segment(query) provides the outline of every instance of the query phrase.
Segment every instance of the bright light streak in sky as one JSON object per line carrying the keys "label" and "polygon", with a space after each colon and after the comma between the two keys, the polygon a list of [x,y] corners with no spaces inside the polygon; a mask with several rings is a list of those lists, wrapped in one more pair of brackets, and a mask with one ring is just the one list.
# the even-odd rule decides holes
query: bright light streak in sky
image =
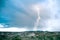
{"label": "bright light streak in sky", "polygon": [[37,31],[38,25],[39,25],[40,17],[40,12],[41,8],[40,5],[36,4],[38,5],[33,5],[33,11],[36,11],[37,15],[38,16],[34,25],[34,29],[32,30]]}

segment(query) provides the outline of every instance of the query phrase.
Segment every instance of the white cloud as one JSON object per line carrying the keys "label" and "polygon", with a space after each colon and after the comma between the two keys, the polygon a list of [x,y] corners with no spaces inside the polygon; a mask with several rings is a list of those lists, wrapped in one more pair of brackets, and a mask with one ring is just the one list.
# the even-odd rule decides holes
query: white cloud
{"label": "white cloud", "polygon": [[0,28],[0,31],[9,32],[20,32],[27,31],[27,29],[25,28],[20,28],[12,27],[10,28]]}
{"label": "white cloud", "polygon": [[60,19],[50,19],[45,22],[46,24],[44,28],[41,29],[44,31],[60,31],[60,26],[59,22],[60,24]]}
{"label": "white cloud", "polygon": [[4,25],[0,24],[0,27],[4,27]]}

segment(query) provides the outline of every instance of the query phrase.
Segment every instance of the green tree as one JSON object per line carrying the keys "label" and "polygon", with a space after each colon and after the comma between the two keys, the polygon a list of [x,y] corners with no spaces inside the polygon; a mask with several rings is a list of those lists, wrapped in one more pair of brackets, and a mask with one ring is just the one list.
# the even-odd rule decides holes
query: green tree
{"label": "green tree", "polygon": [[18,35],[13,38],[11,39],[14,40],[21,40],[21,37]]}

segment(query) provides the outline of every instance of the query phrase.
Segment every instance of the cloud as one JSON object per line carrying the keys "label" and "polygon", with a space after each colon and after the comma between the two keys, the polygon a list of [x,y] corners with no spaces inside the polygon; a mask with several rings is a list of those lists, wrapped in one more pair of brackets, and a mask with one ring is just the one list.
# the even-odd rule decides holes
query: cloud
{"label": "cloud", "polygon": [[[33,9],[32,8],[31,5],[35,5],[36,4],[36,5],[39,5],[42,6],[43,10],[41,11],[40,16],[41,18],[40,21],[38,25],[40,27],[40,30],[48,30],[48,31],[55,31],[56,30],[57,31],[57,30],[60,31],[60,29],[59,29],[60,27],[59,27],[60,25],[59,25],[60,23],[59,23],[60,21],[59,20],[60,20],[60,13],[58,13],[58,10],[59,8],[57,6],[58,5],[56,1],[52,1],[52,0],[8,0],[8,1],[6,1],[3,3],[5,6],[2,8],[2,10],[1,10],[1,16],[0,17],[1,20],[0,21],[1,23],[4,23],[4,24],[8,25],[9,28],[0,28],[3,31],[6,30],[7,31],[7,29],[10,31],[11,29],[14,29],[15,31],[18,31],[19,29],[18,27],[23,28],[25,30],[23,27],[25,27],[32,30],[34,28],[34,25],[37,19],[37,14],[36,11],[33,11]],[[1,27],[6,27],[0,24]],[[16,28],[10,28],[10,27],[16,27]],[[58,17],[59,19],[56,18]],[[7,2],[5,3],[5,2]],[[56,16],[58,16],[56,17]],[[2,7],[2,6],[1,7]],[[35,9],[34,9],[35,10]],[[55,19],[54,18],[55,18]],[[18,29],[18,30],[17,29]],[[38,29],[37,30],[38,30]]]}
{"label": "cloud", "polygon": [[4,27],[1,23],[0,26],[1,28]]}
{"label": "cloud", "polygon": [[45,21],[45,26],[40,30],[47,31],[60,31],[60,26],[59,22],[60,24],[60,19],[50,19]]}
{"label": "cloud", "polygon": [[10,28],[0,28],[0,31],[7,32],[23,32],[28,30],[26,28],[22,28],[12,27]]}
{"label": "cloud", "polygon": [[[8,24],[11,28],[12,26],[16,27],[14,26],[20,27],[24,26],[33,27],[35,19],[36,19],[34,13],[32,16],[32,12],[27,9],[27,7],[25,7],[26,3],[25,5],[20,1],[19,3],[19,0],[12,0],[14,1],[10,0],[11,1],[8,0],[6,4],[3,4],[6,6],[2,8],[4,9],[1,10],[1,14],[3,14],[1,16],[2,20],[0,20],[2,22],[5,24]],[[18,4],[18,5],[17,6],[17,4]],[[3,22],[3,20],[4,20],[4,21]]]}

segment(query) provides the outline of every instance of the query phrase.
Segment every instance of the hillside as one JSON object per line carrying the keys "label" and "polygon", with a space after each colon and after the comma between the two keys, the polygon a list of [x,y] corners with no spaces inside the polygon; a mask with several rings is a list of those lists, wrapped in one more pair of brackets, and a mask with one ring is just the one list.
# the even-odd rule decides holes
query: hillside
{"label": "hillside", "polygon": [[0,32],[0,40],[60,40],[60,32],[49,32],[37,31],[27,31],[25,32]]}

